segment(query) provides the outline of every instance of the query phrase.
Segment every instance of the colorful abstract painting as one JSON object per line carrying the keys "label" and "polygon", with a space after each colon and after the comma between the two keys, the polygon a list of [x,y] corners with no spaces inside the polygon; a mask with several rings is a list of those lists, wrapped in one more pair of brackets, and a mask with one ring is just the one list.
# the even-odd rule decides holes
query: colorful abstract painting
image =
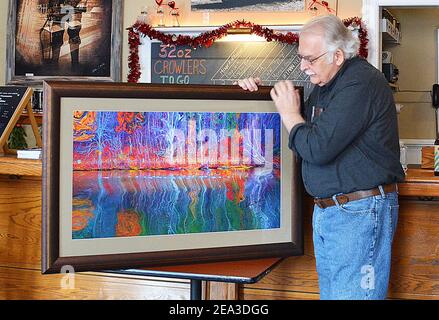
{"label": "colorful abstract painting", "polygon": [[73,115],[73,168],[72,239],[125,237],[237,231],[280,228],[281,186],[281,121],[278,113],[164,112],[75,111]]}

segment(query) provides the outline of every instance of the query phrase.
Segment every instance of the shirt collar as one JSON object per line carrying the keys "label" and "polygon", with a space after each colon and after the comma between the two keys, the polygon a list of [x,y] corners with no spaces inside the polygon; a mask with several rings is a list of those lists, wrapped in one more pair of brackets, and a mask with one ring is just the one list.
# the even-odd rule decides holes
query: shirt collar
{"label": "shirt collar", "polygon": [[335,76],[327,83],[323,86],[321,88],[330,89],[336,81],[344,72],[348,66],[359,59],[361,59],[357,56],[356,56],[349,59],[345,60],[341,67],[337,72]]}

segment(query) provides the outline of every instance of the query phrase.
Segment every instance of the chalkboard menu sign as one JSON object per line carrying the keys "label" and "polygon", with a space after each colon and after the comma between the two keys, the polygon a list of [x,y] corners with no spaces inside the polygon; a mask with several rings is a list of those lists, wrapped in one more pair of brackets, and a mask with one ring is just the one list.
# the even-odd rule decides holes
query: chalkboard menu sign
{"label": "chalkboard menu sign", "polygon": [[11,87],[5,86],[7,87],[0,87],[0,136],[1,138],[6,129],[10,121],[16,114],[17,110],[20,106],[21,102],[27,91],[28,87],[19,87],[15,86]]}
{"label": "chalkboard menu sign", "polygon": [[156,42],[151,43],[151,82],[167,84],[206,84],[229,85],[238,80],[250,77],[260,77],[265,85],[273,85],[280,80],[291,80],[298,86],[304,87],[305,98],[309,95],[312,86],[307,75],[300,70],[300,59],[297,54],[297,44],[291,45],[277,42],[255,41],[240,42],[234,41],[214,42],[210,48],[195,48],[184,46],[166,45]]}

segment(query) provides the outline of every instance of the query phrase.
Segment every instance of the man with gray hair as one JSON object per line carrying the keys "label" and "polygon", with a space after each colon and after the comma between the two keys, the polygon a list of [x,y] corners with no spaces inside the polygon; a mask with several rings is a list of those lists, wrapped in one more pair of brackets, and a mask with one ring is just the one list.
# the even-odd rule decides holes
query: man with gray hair
{"label": "man with gray hair", "polygon": [[[303,115],[300,109],[300,96],[291,81],[279,81],[271,91],[271,96],[289,133],[289,146],[302,160],[302,177],[307,192],[314,197],[313,228],[313,238],[321,299],[385,299],[388,287],[391,261],[391,246],[397,222],[398,212],[397,182],[404,181],[404,172],[399,161],[399,142],[396,110],[391,90],[383,74],[364,59],[357,56],[359,41],[338,17],[329,15],[315,18],[301,28],[298,51],[301,62],[301,70],[310,77],[310,82],[316,85],[305,103]],[[260,78],[249,78],[237,82],[244,90],[256,91],[261,83]]]}

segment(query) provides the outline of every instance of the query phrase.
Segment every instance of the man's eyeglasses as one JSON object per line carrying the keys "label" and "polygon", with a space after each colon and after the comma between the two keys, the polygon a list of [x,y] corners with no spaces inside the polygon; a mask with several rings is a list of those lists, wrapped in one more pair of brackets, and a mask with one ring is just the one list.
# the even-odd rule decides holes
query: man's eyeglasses
{"label": "man's eyeglasses", "polygon": [[315,58],[311,58],[307,56],[303,56],[299,54],[298,57],[302,60],[303,60],[307,63],[311,65],[313,65],[315,62],[329,52],[324,52],[324,53]]}

